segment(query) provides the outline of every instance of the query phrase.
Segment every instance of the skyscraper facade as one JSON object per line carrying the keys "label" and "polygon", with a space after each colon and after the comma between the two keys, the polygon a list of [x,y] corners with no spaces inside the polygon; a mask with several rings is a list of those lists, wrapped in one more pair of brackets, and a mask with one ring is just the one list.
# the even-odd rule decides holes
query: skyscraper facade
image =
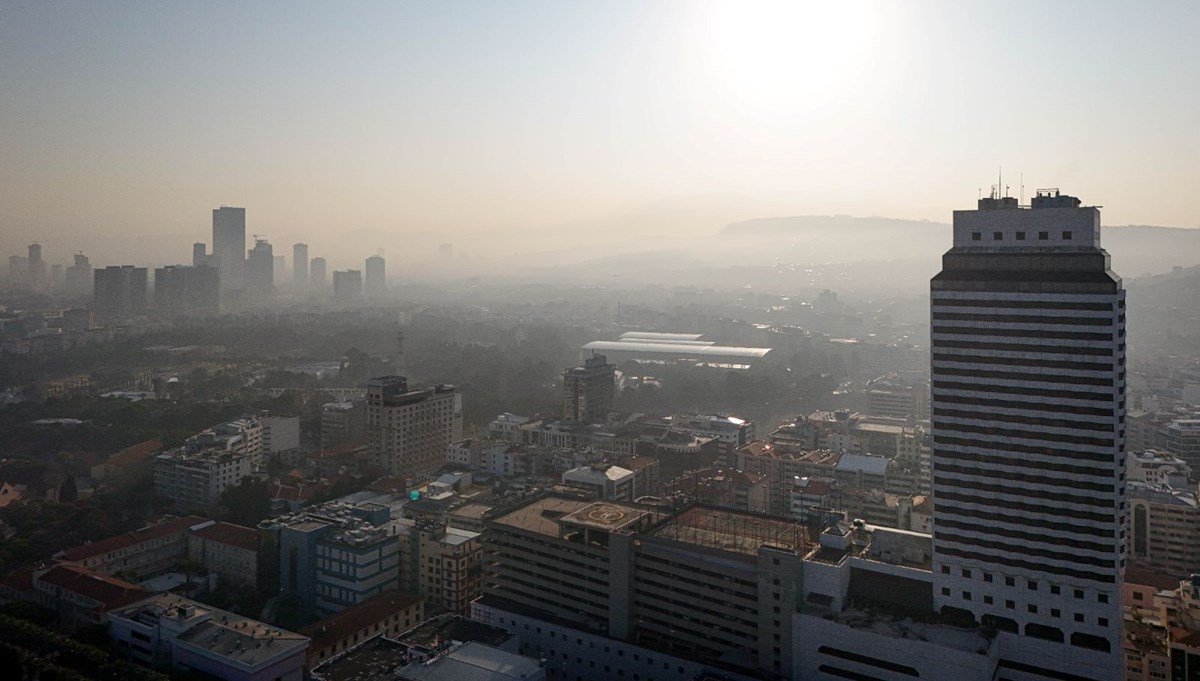
{"label": "skyscraper facade", "polygon": [[247,253],[246,267],[245,290],[250,298],[261,298],[269,296],[274,291],[274,273],[275,263],[272,246],[264,239],[256,239],[254,248]]}
{"label": "skyscraper facade", "polygon": [[367,385],[366,406],[366,430],[370,463],[392,475],[420,479],[444,466],[446,447],[462,438],[462,409],[461,396],[453,386],[440,385],[435,388],[409,390],[407,380],[401,376],[387,376],[369,380]]}
{"label": "skyscraper facade", "polygon": [[360,300],[363,294],[363,288],[362,273],[357,270],[346,270],[333,272],[333,278],[334,300],[344,302],[350,302]]}
{"label": "skyscraper facade", "polygon": [[615,366],[608,363],[605,355],[597,355],[586,358],[584,365],[567,369],[563,374],[564,398],[564,418],[582,423],[603,422],[612,409],[615,386]]}
{"label": "skyscraper facade", "polygon": [[933,524],[934,602],[938,611],[967,613],[1000,636],[1001,677],[1014,679],[1122,679],[1121,589],[1124,571],[1125,463],[1125,295],[1120,278],[1109,269],[1109,256],[1100,246],[1100,211],[1055,190],[1039,192],[1028,209],[1008,197],[982,198],[976,210],[954,212],[954,246],[943,258],[943,270],[931,281],[931,317],[934,510]]}
{"label": "skyscraper facade", "polygon": [[306,285],[308,281],[309,271],[308,246],[303,243],[296,243],[293,247],[293,283],[301,287]]}
{"label": "skyscraper facade", "polygon": [[381,256],[376,255],[366,259],[365,266],[365,282],[364,291],[366,295],[374,297],[382,296],[386,291],[385,259]]}
{"label": "skyscraper facade", "polygon": [[192,265],[195,267],[203,266],[208,264],[208,256],[206,252],[206,244],[202,242],[193,243],[192,254]]}
{"label": "skyscraper facade", "polygon": [[222,206],[213,210],[213,226],[212,253],[221,271],[221,289],[230,291],[243,289],[245,283],[246,225],[244,208]]}
{"label": "skyscraper facade", "polygon": [[312,286],[316,288],[324,288],[327,284],[327,264],[325,258],[321,257],[315,257],[310,261],[309,276],[309,281]]}
{"label": "skyscraper facade", "polygon": [[157,314],[164,317],[179,317],[213,315],[219,311],[219,270],[202,264],[201,266],[166,266],[155,269],[154,284],[154,303]]}
{"label": "skyscraper facade", "polygon": [[110,323],[141,315],[145,312],[147,295],[148,280],[146,267],[124,266],[111,266],[94,271],[93,313],[97,322]]}

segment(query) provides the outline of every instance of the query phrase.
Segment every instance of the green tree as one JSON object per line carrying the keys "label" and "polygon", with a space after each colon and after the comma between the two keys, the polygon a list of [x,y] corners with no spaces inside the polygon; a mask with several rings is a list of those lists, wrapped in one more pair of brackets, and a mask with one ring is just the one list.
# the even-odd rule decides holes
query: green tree
{"label": "green tree", "polygon": [[223,519],[232,523],[248,526],[253,526],[268,516],[270,503],[269,483],[264,480],[258,480],[246,475],[237,485],[229,487],[222,493],[220,503],[220,514]]}

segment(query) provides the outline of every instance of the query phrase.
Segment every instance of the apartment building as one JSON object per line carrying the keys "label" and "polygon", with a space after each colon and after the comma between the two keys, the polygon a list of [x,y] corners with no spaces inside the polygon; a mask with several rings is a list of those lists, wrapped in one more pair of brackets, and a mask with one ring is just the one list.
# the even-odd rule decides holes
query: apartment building
{"label": "apartment building", "polygon": [[211,574],[218,575],[223,582],[255,586],[258,579],[258,560],[259,538],[257,531],[251,528],[224,522],[209,521],[189,528],[187,558],[198,562]]}
{"label": "apartment building", "polygon": [[64,550],[55,555],[56,561],[76,564],[95,572],[110,575],[120,573],[130,579],[139,580],[169,571],[188,555],[188,537],[190,529],[211,522],[206,518],[198,516],[188,516],[180,518],[170,518],[138,530],[102,539]]}
{"label": "apartment building", "polygon": [[175,510],[188,511],[211,509],[219,502],[221,494],[229,487],[239,484],[243,479],[252,475],[255,467],[252,459],[249,455],[226,449],[203,449],[196,451],[177,449],[156,456],[153,475],[156,494],[173,500]]}
{"label": "apartment building", "polygon": [[399,376],[389,376],[369,380],[366,401],[366,430],[371,464],[393,476],[404,476],[414,479],[424,479],[444,465],[446,446],[462,439],[462,410],[461,395],[453,386],[441,385],[427,389],[409,389],[406,378]]}
{"label": "apartment building", "polygon": [[483,553],[480,533],[449,526],[444,520],[422,519],[400,528],[400,588],[408,592],[419,594],[425,599],[428,611],[468,612],[471,602],[482,592],[482,567]]}

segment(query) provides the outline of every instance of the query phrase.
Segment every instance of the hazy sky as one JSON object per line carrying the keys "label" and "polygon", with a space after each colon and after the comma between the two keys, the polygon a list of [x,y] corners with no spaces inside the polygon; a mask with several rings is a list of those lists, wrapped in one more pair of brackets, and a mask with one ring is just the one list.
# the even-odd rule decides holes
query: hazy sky
{"label": "hazy sky", "polygon": [[1104,206],[1104,222],[1196,227],[1200,216],[1200,2],[819,2],[320,2],[19,2],[0,0],[0,247],[7,256],[37,237],[53,263],[81,247],[109,261],[135,237],[157,254],[168,248],[187,261],[190,241],[210,239],[210,208],[223,204],[247,206],[250,232],[265,233],[279,248],[304,239],[316,254],[353,230],[441,233],[462,244],[468,234],[535,229],[619,229],[708,235],[730,220],[772,215],[828,213],[949,220],[951,209],[969,207],[1002,165],[1014,195],[1022,171],[1027,191],[1053,185]]}

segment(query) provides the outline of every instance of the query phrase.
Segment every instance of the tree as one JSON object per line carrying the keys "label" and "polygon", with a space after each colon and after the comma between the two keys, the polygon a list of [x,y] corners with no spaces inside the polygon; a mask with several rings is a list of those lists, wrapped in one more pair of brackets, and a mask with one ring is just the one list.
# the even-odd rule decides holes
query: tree
{"label": "tree", "polygon": [[220,504],[222,517],[228,522],[248,526],[254,526],[269,514],[270,500],[269,483],[265,481],[246,476],[236,485],[229,487],[222,493]]}

